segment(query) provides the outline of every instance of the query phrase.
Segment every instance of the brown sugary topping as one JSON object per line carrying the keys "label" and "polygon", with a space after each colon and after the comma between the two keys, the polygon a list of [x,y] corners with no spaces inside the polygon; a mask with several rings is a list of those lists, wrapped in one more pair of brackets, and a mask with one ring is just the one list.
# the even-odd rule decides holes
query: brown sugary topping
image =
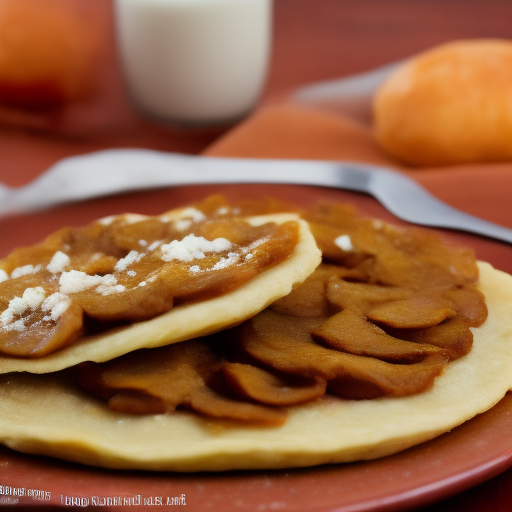
{"label": "brown sugary topping", "polygon": [[206,300],[227,293],[249,281],[262,272],[289,257],[298,242],[298,225],[295,221],[282,224],[269,223],[254,226],[234,214],[233,210],[216,198],[199,205],[153,217],[131,214],[107,217],[82,228],[65,228],[49,236],[40,244],[16,250],[0,262],[0,354],[18,357],[40,357],[70,344],[92,332],[101,332],[118,325],[150,319],[186,302]]}
{"label": "brown sugary topping", "polygon": [[[148,362],[140,366],[140,355],[132,354],[108,363],[85,365],[79,368],[80,379],[84,387],[119,411],[132,413],[173,411],[178,406],[207,416],[278,426],[286,419],[286,407],[321,399],[326,393],[344,399],[371,399],[383,396],[397,397],[420,393],[430,388],[447,363],[468,354],[472,344],[471,327],[478,327],[488,317],[483,295],[476,288],[478,271],[473,251],[447,246],[431,233],[415,228],[397,228],[378,221],[362,218],[348,205],[325,205],[304,213],[323,252],[324,261],[310,277],[289,294],[238,327],[216,335],[144,352]],[[251,202],[238,206],[243,212],[260,213],[281,208],[277,201],[268,200],[263,203]],[[209,225],[219,237],[223,235],[222,226]]]}

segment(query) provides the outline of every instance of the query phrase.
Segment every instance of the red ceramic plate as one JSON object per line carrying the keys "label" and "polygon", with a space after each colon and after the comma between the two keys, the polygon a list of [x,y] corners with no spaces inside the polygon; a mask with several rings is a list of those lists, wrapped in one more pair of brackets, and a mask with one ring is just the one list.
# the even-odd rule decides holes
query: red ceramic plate
{"label": "red ceramic plate", "polygon": [[[103,470],[44,457],[21,454],[0,446],[0,505],[43,507],[97,507],[102,510],[179,510],[183,504],[188,511],[220,510],[224,512],[261,511],[329,512],[395,511],[427,504],[464,490],[496,475],[512,465],[512,396],[507,395],[501,402],[488,412],[433,440],[400,453],[374,461],[291,470],[182,474]],[[322,200],[349,201],[355,204],[363,213],[397,223],[396,219],[371,198],[347,192],[310,187],[249,185],[182,187],[113,197],[65,206],[32,214],[0,219],[0,258],[16,246],[35,243],[54,230],[65,225],[81,225],[101,216],[130,211],[148,214],[156,214],[180,205],[201,199],[212,193],[223,192],[231,199],[262,195],[278,197],[307,206]],[[444,233],[448,241],[476,247],[477,252],[492,254],[495,247],[497,260],[490,262],[503,269],[502,256],[509,248],[491,241],[454,233]]]}

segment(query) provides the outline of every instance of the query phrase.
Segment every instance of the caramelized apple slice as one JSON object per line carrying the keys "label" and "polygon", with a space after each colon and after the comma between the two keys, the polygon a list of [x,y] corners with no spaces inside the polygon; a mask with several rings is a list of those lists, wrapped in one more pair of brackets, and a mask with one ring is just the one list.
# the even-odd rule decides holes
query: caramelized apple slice
{"label": "caramelized apple slice", "polygon": [[83,326],[83,312],[81,308],[67,297],[57,292],[50,295],[41,287],[25,289],[22,296],[12,298],[3,310],[0,319],[0,351],[11,356],[22,357],[40,357],[72,343],[80,336]]}
{"label": "caramelized apple slice", "polygon": [[[140,321],[152,318],[171,309],[173,305],[173,290],[169,283],[169,278],[165,268],[153,254],[128,253],[137,255],[132,258],[126,257],[127,260],[141,258],[137,261],[133,261],[123,269],[119,268],[120,259],[117,263],[115,273],[111,274],[90,276],[76,272],[65,273],[61,278],[61,288],[70,293],[73,300],[77,302],[90,317],[102,320],[123,320]],[[74,292],[74,289],[81,287],[82,283],[85,289]]]}
{"label": "caramelized apple slice", "polygon": [[213,417],[254,422],[264,424],[279,425],[285,422],[286,412],[261,405],[245,402],[227,394],[223,394],[209,387],[209,383],[221,367],[221,360],[212,352],[204,341],[198,339],[164,347],[132,353],[106,363],[94,364],[84,364],[78,368],[79,381],[84,388],[96,396],[108,401],[110,407],[116,411],[134,414],[148,414],[173,412],[178,406],[192,409],[203,414]]}
{"label": "caramelized apple slice", "polygon": [[442,348],[451,361],[467,354],[471,350],[473,339],[473,335],[469,327],[470,326],[466,318],[457,315],[429,328],[419,329],[389,329],[389,333],[398,338],[420,344],[428,344]]}
{"label": "caramelized apple slice", "polygon": [[293,405],[314,400],[324,395],[326,390],[326,381],[320,378],[308,379],[295,376],[282,374],[278,376],[255,366],[239,363],[226,363],[223,367],[223,372],[230,385],[240,396],[270,405],[282,406]]}
{"label": "caramelized apple slice", "polygon": [[207,387],[195,389],[186,403],[189,407],[196,411],[211,417],[236,420],[272,426],[278,426],[285,423],[287,416],[287,411],[265,406],[231,399],[223,396]]}
{"label": "caramelized apple slice", "polygon": [[387,361],[416,362],[423,360],[428,354],[439,353],[444,355],[442,350],[429,344],[413,343],[395,338],[387,334],[381,329],[368,321],[363,317],[349,310],[344,310],[330,318],[312,331],[313,338],[341,351],[359,355],[370,356]]}
{"label": "caramelized apple slice", "polygon": [[339,310],[346,309],[365,315],[373,308],[378,305],[392,301],[407,299],[414,296],[414,291],[404,287],[387,286],[368,283],[348,282],[341,279],[340,280],[332,279],[329,283],[326,292],[328,301]]}
{"label": "caramelized apple slice", "polygon": [[332,381],[338,382],[359,380],[370,383],[380,389],[384,395],[401,396],[420,392],[432,385],[434,378],[441,373],[446,360],[444,355],[428,355],[421,363],[409,364],[392,364],[373,358],[345,353],[319,346],[312,341],[310,332],[322,322],[317,319],[286,317],[270,311],[265,311],[247,322],[242,330],[240,343],[249,354],[258,360],[278,370],[311,378],[320,377]]}
{"label": "caramelized apple slice", "polygon": [[321,264],[305,281],[292,290],[290,294],[274,302],[270,307],[277,312],[294,316],[313,317],[326,316],[329,314],[331,307],[326,295],[326,289],[329,282],[332,278],[338,278],[343,271],[341,268],[333,265]]}
{"label": "caramelized apple slice", "polygon": [[443,293],[443,297],[449,300],[454,304],[454,308],[460,316],[462,316],[468,320],[470,326],[475,327],[479,327],[486,320],[488,312],[483,295],[479,290],[471,286],[466,286],[464,287],[458,287],[447,290]]}
{"label": "caramelized apple slice", "polygon": [[427,328],[438,324],[448,318],[455,316],[456,313],[451,302],[441,298],[424,296],[419,295],[412,298],[388,302],[377,306],[369,310],[366,315],[374,321],[393,327],[400,328]]}
{"label": "caramelized apple slice", "polygon": [[440,355],[430,355],[422,361],[414,364],[391,364],[372,358],[362,358],[358,356],[351,356],[355,359],[347,361],[337,376],[328,383],[329,391],[343,398],[350,399],[368,399],[383,396],[406,396],[420,393],[428,389],[433,385],[435,377],[441,374],[446,363],[446,359]]}
{"label": "caramelized apple slice", "polygon": [[178,303],[184,300],[195,300],[199,295],[204,299],[226,293],[256,277],[265,268],[269,268],[285,260],[299,241],[298,223],[286,222],[279,225],[255,226],[256,233],[261,233],[261,227],[267,235],[262,238],[256,238],[246,246],[238,246],[238,250],[226,251],[220,255],[212,255],[195,262],[193,266],[176,264],[171,268],[165,268],[164,272],[175,298]]}

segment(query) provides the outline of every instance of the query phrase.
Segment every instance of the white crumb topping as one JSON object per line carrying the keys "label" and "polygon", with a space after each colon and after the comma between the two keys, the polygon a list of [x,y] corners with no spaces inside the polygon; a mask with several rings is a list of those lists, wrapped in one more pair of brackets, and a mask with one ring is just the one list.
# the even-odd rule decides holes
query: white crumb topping
{"label": "white crumb topping", "polygon": [[148,216],[134,213],[124,214],[123,219],[124,223],[129,225],[144,221],[145,220],[149,218]]}
{"label": "white crumb topping", "polygon": [[12,279],[17,278],[22,276],[36,273],[40,271],[42,267],[40,264],[35,266],[30,264],[18,267],[12,271],[11,276]]}
{"label": "white crumb topping", "polygon": [[217,209],[216,213],[219,215],[225,215],[229,213],[230,209],[227,207],[222,207],[218,209]]}
{"label": "white crumb topping", "polygon": [[48,271],[54,274],[63,272],[68,265],[70,264],[70,260],[69,256],[64,253],[58,250],[53,256],[46,268]]}
{"label": "white crumb topping", "polygon": [[127,272],[127,276],[128,275],[132,277],[136,276],[137,274],[137,272],[132,270],[128,270]]}
{"label": "white crumb topping", "polygon": [[59,302],[64,301],[70,301],[69,297],[67,295],[57,292],[56,292],[45,298],[41,306],[42,310],[46,312],[47,311],[51,311]]}
{"label": "white crumb topping", "polygon": [[25,321],[22,317],[22,319],[17,320],[2,327],[5,331],[16,331],[20,332],[24,331],[27,327],[25,323]]}
{"label": "white crumb topping", "polygon": [[155,241],[149,245],[148,249],[149,251],[153,251],[158,248],[158,247],[162,245],[163,242],[161,241]]}
{"label": "white crumb topping", "polygon": [[206,219],[206,215],[198,209],[191,207],[183,209],[180,213],[180,218],[189,218],[194,222],[199,222]]}
{"label": "white crumb topping", "polygon": [[256,240],[253,242],[248,246],[242,249],[242,253],[247,253],[255,249],[270,240],[270,236],[268,236]]}
{"label": "white crumb topping", "polygon": [[247,255],[246,253],[245,260],[247,260],[247,261],[253,258],[254,256],[255,255],[251,253],[248,253]]}
{"label": "white crumb topping", "polygon": [[70,302],[60,301],[62,302],[58,302],[52,309],[51,312],[51,316],[52,320],[56,321],[67,309],[69,306]]}
{"label": "white crumb topping", "polygon": [[20,331],[24,329],[25,325],[23,319],[20,319],[14,322],[15,316],[20,316],[27,312],[36,310],[44,300],[46,293],[42,287],[26,288],[22,297],[15,297],[11,299],[6,309],[0,314],[0,321],[3,328],[9,330],[13,329]]}
{"label": "white crumb topping", "polygon": [[205,220],[207,218],[205,214],[199,210],[193,207],[189,207],[182,210],[179,214],[179,219],[174,221],[174,227],[181,231],[188,229],[192,224]]}
{"label": "white crumb topping", "polygon": [[67,295],[57,292],[56,292],[46,298],[42,303],[41,307],[44,312],[50,312],[50,316],[45,316],[46,321],[52,320],[56,321],[67,309],[71,303],[71,299]]}
{"label": "white crumb topping", "polygon": [[95,292],[99,293],[104,296],[111,295],[111,294],[124,292],[126,290],[125,286],[124,286],[120,284],[102,284],[95,288]]}
{"label": "white crumb topping", "polygon": [[102,224],[103,226],[107,226],[113,223],[113,221],[118,217],[114,215],[106,217],[105,217],[98,220],[98,223]]}
{"label": "white crumb topping", "polygon": [[120,259],[116,264],[114,268],[117,271],[124,271],[130,265],[135,262],[139,261],[144,255],[143,253],[140,253],[132,249],[125,257]]}
{"label": "white crumb topping", "polygon": [[201,259],[205,258],[205,253],[210,252],[217,253],[231,249],[232,245],[230,241],[224,238],[218,238],[212,241],[190,234],[180,241],[174,240],[168,244],[161,245],[162,256],[160,257],[165,261],[177,260],[187,262],[197,259]]}
{"label": "white crumb topping", "polygon": [[5,281],[9,279],[9,275],[2,269],[0,269],[0,282],[1,282]]}
{"label": "white crumb topping", "polygon": [[76,293],[97,286],[102,285],[112,286],[117,284],[117,280],[112,274],[107,274],[103,276],[95,275],[91,276],[81,271],[71,270],[72,271],[63,272],[60,277],[59,281],[61,293],[66,294]]}
{"label": "white crumb topping", "polygon": [[174,226],[177,230],[181,231],[184,231],[189,228],[192,224],[192,220],[188,219],[179,219],[181,220],[177,220],[174,222]]}
{"label": "white crumb topping", "polygon": [[230,252],[226,258],[222,257],[212,268],[212,270],[218,270],[226,268],[234,264],[239,260],[240,256],[239,254],[234,252]]}
{"label": "white crumb topping", "polygon": [[[213,267],[205,269],[204,271],[211,271],[220,270],[228,267],[237,263],[240,259],[241,255],[235,252],[230,252],[227,257],[222,257]],[[190,272],[194,273],[198,273],[203,271],[199,265],[194,265],[189,268]],[[249,259],[254,255],[249,254],[245,256],[245,259]]]}
{"label": "white crumb topping", "polygon": [[351,239],[349,235],[341,235],[334,240],[335,245],[341,249],[342,250],[348,252],[353,250],[354,248]]}
{"label": "white crumb topping", "polygon": [[138,285],[139,287],[143,287],[147,285],[147,282],[145,281],[141,281]]}
{"label": "white crumb topping", "polygon": [[149,244],[148,243],[146,240],[142,239],[141,238],[138,242],[141,247],[145,247]]}

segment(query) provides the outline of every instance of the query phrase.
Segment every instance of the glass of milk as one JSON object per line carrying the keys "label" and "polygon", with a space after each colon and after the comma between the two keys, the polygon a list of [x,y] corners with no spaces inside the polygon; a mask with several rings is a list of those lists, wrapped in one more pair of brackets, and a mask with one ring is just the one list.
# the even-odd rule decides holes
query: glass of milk
{"label": "glass of milk", "polygon": [[119,49],[128,89],[133,102],[143,112],[152,117],[175,124],[196,125],[216,125],[232,123],[247,115],[258,101],[266,79],[271,43],[272,19],[272,0],[116,0],[115,7]]}

